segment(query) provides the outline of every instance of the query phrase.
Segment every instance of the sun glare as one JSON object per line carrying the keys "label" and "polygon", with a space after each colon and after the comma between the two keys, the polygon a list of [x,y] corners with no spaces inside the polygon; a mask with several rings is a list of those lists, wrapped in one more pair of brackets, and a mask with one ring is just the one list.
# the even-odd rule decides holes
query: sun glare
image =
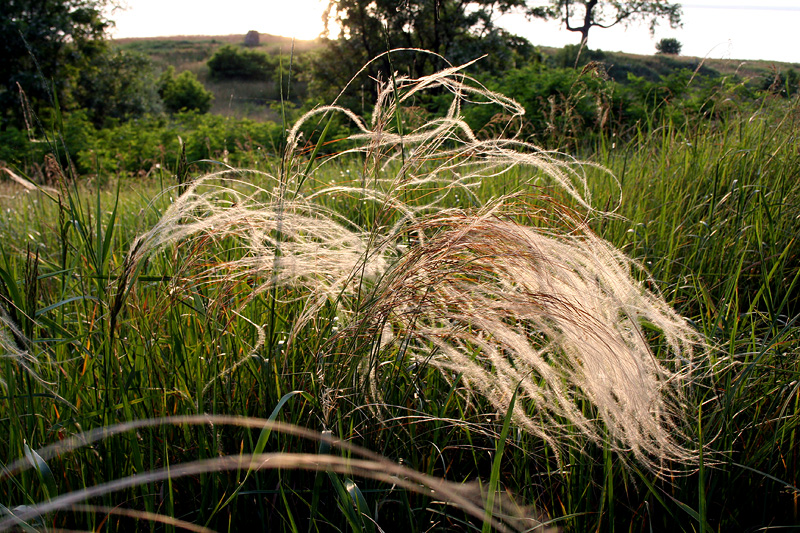
{"label": "sun glare", "polygon": [[[116,38],[173,36],[178,35],[219,35],[244,34],[251,30],[264,34],[279,35],[304,40],[317,38],[324,29],[322,17],[328,0],[295,0],[288,2],[281,0],[266,0],[256,3],[244,0],[227,0],[223,10],[217,0],[198,0],[194,2],[174,1],[167,3],[160,0],[129,0],[122,4],[122,8],[109,10],[108,17],[116,22],[111,34]],[[333,23],[330,28],[332,36],[338,36],[338,27]]]}
{"label": "sun glare", "polygon": [[276,2],[269,8],[270,14],[260,22],[253,21],[254,25],[259,27],[253,29],[266,33],[306,40],[317,38],[324,29],[322,17],[326,3],[316,0],[297,0],[293,2]]}

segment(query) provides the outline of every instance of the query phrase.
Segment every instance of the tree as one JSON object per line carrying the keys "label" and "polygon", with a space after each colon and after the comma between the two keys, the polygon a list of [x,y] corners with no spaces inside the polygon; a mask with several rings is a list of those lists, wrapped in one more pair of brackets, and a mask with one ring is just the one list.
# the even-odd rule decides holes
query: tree
{"label": "tree", "polygon": [[105,51],[86,62],[76,77],[73,95],[76,107],[84,108],[96,127],[101,127],[109,120],[124,120],[163,112],[162,99],[156,88],[156,76],[150,58],[140,53],[115,50],[107,46]]}
{"label": "tree", "polygon": [[541,7],[532,7],[527,11],[530,16],[546,19],[558,20],[565,25],[567,30],[580,33],[582,46],[586,46],[589,32],[592,27],[609,28],[619,24],[628,25],[638,21],[647,21],[652,35],[660,19],[666,18],[672,28],[681,26],[681,4],[674,4],[667,0],[551,0],[549,6]]}
{"label": "tree", "polygon": [[18,92],[20,87],[32,103],[43,102],[48,105],[54,101],[52,89],[61,104],[69,102],[76,74],[85,63],[103,51],[102,40],[110,23],[102,13],[106,0],[0,0],[2,11],[0,19],[0,120],[4,123],[19,123],[21,115]]}
{"label": "tree", "polygon": [[[327,41],[327,46],[312,66],[314,71],[310,81],[314,93],[323,98],[331,97],[330,88],[342,88],[357,71],[369,61],[387,50],[402,48],[428,50],[454,62],[462,62],[465,50],[474,59],[488,53],[490,57],[480,65],[485,69],[494,61],[501,60],[503,69],[511,65],[504,64],[513,60],[513,51],[519,49],[521,54],[534,53],[529,43],[505,32],[493,24],[493,17],[516,8],[525,9],[525,0],[329,0],[323,21],[335,20],[342,31],[340,39]],[[394,71],[415,77],[429,74],[447,64],[433,55],[419,52],[398,52],[374,65],[366,71],[367,76],[374,77]],[[367,83],[366,92],[373,96],[374,84]],[[315,88],[329,91],[321,95]],[[505,50],[499,50],[498,44],[504,45]]]}
{"label": "tree", "polygon": [[677,39],[673,38],[662,38],[656,45],[656,49],[658,54],[670,55],[679,55],[682,49],[682,45]]}

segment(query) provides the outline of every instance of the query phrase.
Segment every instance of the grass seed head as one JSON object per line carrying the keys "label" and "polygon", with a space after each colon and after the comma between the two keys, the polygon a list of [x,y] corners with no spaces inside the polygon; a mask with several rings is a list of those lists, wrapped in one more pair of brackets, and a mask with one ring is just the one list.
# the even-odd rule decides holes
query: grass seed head
{"label": "grass seed head", "polygon": [[[697,453],[681,441],[682,393],[697,335],[663,300],[631,275],[643,270],[611,244],[592,234],[582,223],[563,223],[563,208],[535,215],[543,227],[526,226],[509,215],[520,211],[519,195],[507,195],[467,212],[447,207],[446,200],[454,188],[476,199],[473,190],[515,168],[532,182],[545,177],[566,192],[584,216],[594,215],[585,165],[516,138],[478,139],[458,113],[466,100],[496,105],[514,117],[524,112],[518,103],[486,89],[454,67],[420,79],[398,78],[380,92],[370,125],[351,112],[332,105],[307,113],[290,132],[284,164],[291,174],[273,179],[274,188],[261,188],[241,182],[217,185],[218,174],[193,181],[151,230],[137,239],[132,265],[165,246],[178,245],[196,251],[236,243],[238,258],[208,262],[189,282],[257,279],[250,296],[287,287],[303,306],[292,327],[292,338],[330,302],[349,325],[335,335],[338,340],[352,334],[367,339],[350,345],[352,362],[379,401],[382,388],[379,354],[395,357],[402,342],[402,355],[459,378],[468,390],[484,396],[493,409],[504,413],[515,390],[521,391],[512,419],[560,451],[563,443],[583,438],[629,453],[657,471],[664,460],[691,461]],[[310,167],[295,150],[302,126],[317,114],[343,112],[359,130],[349,139],[359,144],[338,157],[358,157],[364,171],[359,186],[325,182],[303,195],[289,186],[310,178],[297,169]],[[431,87],[454,94],[447,114],[405,134],[391,129],[403,103]],[[361,202],[357,220],[325,202],[334,193]],[[648,337],[650,331],[658,331],[664,347],[654,355]]]}

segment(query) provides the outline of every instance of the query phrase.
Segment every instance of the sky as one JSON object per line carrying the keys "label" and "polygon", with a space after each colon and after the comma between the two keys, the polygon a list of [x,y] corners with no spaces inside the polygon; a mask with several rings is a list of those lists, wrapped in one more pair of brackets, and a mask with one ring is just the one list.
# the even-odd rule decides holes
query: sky
{"label": "sky", "polygon": [[[646,24],[607,29],[593,28],[589,35],[589,46],[594,49],[645,54],[655,53],[655,42],[665,37],[674,37],[683,44],[683,55],[740,60],[760,59],[800,63],[800,38],[796,35],[800,24],[800,0],[688,0],[683,3],[683,28],[671,29],[665,24],[660,25],[652,37]],[[177,0],[123,0],[124,9],[112,11],[109,17],[117,23],[112,35],[117,38],[183,35],[216,35],[243,34],[250,30],[305,39],[315,38],[323,30],[322,13],[328,0]],[[510,31],[527,38],[535,45],[560,46],[579,43],[579,34],[567,31],[555,21],[529,21],[519,14],[500,17],[496,23]]]}

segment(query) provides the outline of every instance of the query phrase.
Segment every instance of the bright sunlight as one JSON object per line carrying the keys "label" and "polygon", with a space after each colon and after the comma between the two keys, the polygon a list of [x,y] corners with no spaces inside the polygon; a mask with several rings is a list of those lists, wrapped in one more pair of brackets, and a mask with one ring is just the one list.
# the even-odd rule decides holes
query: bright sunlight
{"label": "bright sunlight", "polygon": [[224,3],[224,9],[220,9],[220,3],[212,0],[199,0],[188,5],[180,2],[171,2],[167,5],[160,0],[128,0],[121,8],[113,11],[112,18],[117,25],[112,31],[114,38],[171,36],[178,35],[216,35],[243,34],[250,30],[256,30],[262,33],[292,37],[303,40],[315,39],[323,30],[322,15],[328,2],[320,0],[295,0],[291,2],[268,0],[261,2],[251,2],[244,0],[230,0]]}

